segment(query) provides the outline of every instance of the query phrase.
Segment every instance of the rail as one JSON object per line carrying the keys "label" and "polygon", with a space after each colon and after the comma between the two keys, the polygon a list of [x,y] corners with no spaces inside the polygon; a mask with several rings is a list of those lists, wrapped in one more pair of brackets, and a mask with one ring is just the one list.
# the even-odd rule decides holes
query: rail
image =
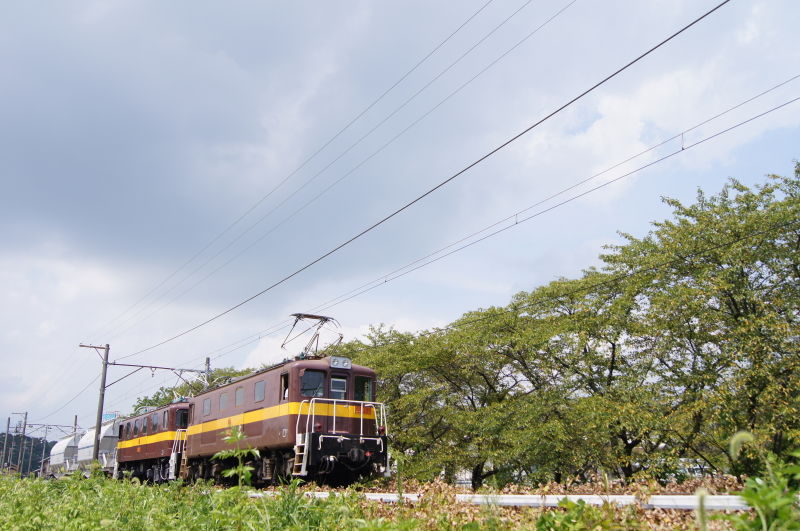
{"label": "rail", "polygon": [[[359,413],[359,436],[378,436],[380,427],[386,428],[386,417],[385,404],[378,402],[333,399],[325,398],[312,398],[309,400],[303,400],[300,404],[296,424],[296,433],[305,435],[311,432],[316,423],[317,404],[331,404],[332,415],[320,415],[332,417],[332,424],[331,433],[337,433],[336,429],[339,407],[356,408]],[[364,427],[365,411],[372,410],[372,417],[375,421],[375,434],[364,434]],[[306,419],[305,430],[300,432],[301,418],[305,413]],[[355,418],[348,414],[347,419]]]}
{"label": "rail", "polygon": [[[655,495],[643,498],[631,495],[506,495],[456,494],[456,503],[478,505],[526,507],[556,507],[564,499],[575,502],[582,501],[588,505],[600,506],[606,503],[622,506],[637,506],[644,510],[660,509],[697,510],[699,506],[699,498],[695,495]],[[704,502],[705,509],[711,511],[743,511],[751,509],[739,495],[707,495]],[[366,500],[393,503],[397,503],[401,500],[413,503],[419,503],[423,495],[414,493],[359,493],[360,497]],[[334,492],[324,491],[320,492],[308,491],[303,494],[310,498],[326,499],[337,494]],[[279,495],[279,491],[248,492],[249,498],[261,498]]]}

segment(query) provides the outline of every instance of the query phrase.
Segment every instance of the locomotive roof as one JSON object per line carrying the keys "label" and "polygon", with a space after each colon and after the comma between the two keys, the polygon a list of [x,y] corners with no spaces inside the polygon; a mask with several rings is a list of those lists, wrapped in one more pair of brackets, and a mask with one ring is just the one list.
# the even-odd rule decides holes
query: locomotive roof
{"label": "locomotive roof", "polygon": [[[195,398],[222,388],[233,385],[247,379],[263,374],[290,367],[297,367],[307,369],[329,369],[331,357],[324,357],[320,358],[310,358],[290,360],[285,360],[277,364],[256,371],[250,374],[241,376],[223,384],[206,389],[196,394],[193,398]],[[369,367],[353,364],[351,368],[346,370],[363,375],[375,376],[375,371]]]}
{"label": "locomotive roof", "polygon": [[118,419],[120,422],[135,419],[139,417],[145,417],[154,413],[162,411],[173,407],[177,407],[182,405],[188,408],[188,400],[180,400],[182,401],[172,402],[166,405],[155,407],[147,411],[143,411],[139,413],[135,413],[126,417]]}

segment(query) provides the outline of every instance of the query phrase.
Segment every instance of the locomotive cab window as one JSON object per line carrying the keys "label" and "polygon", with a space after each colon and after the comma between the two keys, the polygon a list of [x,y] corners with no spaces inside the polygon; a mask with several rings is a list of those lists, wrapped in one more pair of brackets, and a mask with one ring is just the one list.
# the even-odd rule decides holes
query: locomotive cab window
{"label": "locomotive cab window", "polygon": [[288,400],[289,384],[289,373],[285,373],[280,375],[280,400]]}
{"label": "locomotive cab window", "polygon": [[148,425],[147,419],[148,421],[147,417],[144,417],[142,420],[142,427],[141,432],[143,435],[147,434],[148,430],[147,423]]}
{"label": "locomotive cab window", "polygon": [[324,386],[325,374],[323,371],[313,370],[305,370],[301,379],[301,395],[305,397],[324,397]]}
{"label": "locomotive cab window", "polygon": [[169,411],[167,410],[166,409],[163,413],[163,425],[164,429],[167,429],[169,425],[168,418],[169,420],[169,415],[168,417]]}
{"label": "locomotive cab window", "polygon": [[134,437],[138,435],[140,430],[141,423],[141,419],[136,419],[134,423],[133,433]]}
{"label": "locomotive cab window", "polygon": [[175,420],[176,424],[176,428],[180,429],[184,429],[188,426],[188,422],[189,412],[187,409],[180,409],[176,411],[176,416]]}
{"label": "locomotive cab window", "polygon": [[159,415],[155,412],[151,417],[152,431],[154,432],[158,431],[159,427]]}
{"label": "locomotive cab window", "polygon": [[355,376],[354,393],[354,399],[357,401],[372,401],[372,381],[370,378],[361,376]]}
{"label": "locomotive cab window", "polygon": [[346,378],[342,377],[332,377],[330,383],[330,398],[338,400],[342,400],[346,398],[347,384]]}
{"label": "locomotive cab window", "polygon": [[227,393],[221,393],[219,396],[219,410],[222,411],[226,409],[227,409]]}
{"label": "locomotive cab window", "polygon": [[131,424],[129,421],[126,425],[126,430],[125,435],[126,439],[130,438],[131,434]]}
{"label": "locomotive cab window", "polygon": [[125,426],[122,424],[120,424],[119,427],[118,439],[121,440],[125,439],[124,438],[124,432]]}
{"label": "locomotive cab window", "polygon": [[259,402],[265,400],[265,381],[262,380],[255,383],[254,386],[254,402]]}
{"label": "locomotive cab window", "polygon": [[235,406],[240,406],[244,404],[245,398],[245,391],[244,387],[238,387],[235,392]]}
{"label": "locomotive cab window", "polygon": [[210,415],[211,411],[211,400],[210,398],[206,398],[203,402],[203,415],[206,416]]}

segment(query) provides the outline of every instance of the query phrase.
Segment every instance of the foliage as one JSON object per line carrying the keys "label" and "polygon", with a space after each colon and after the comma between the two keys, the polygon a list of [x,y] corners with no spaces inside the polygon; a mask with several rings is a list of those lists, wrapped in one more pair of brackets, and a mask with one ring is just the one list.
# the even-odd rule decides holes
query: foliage
{"label": "foliage", "polygon": [[[725,515],[720,518],[733,523],[737,530],[781,530],[800,529],[800,509],[798,480],[800,480],[800,465],[783,462],[770,453],[766,455],[759,451],[760,460],[764,463],[766,472],[763,477],[748,478],[740,495],[751,508],[755,509],[755,515],[743,514]],[[740,432],[730,441],[732,459],[737,459],[742,445],[753,441],[753,437],[747,432]],[[790,454],[796,462],[800,455],[800,451],[795,451]]]}
{"label": "foliage", "polygon": [[592,529],[610,530],[615,529],[621,530],[628,529],[645,528],[642,524],[636,521],[635,516],[625,509],[620,510],[607,503],[599,507],[587,505],[583,500],[575,502],[565,499],[558,503],[564,511],[553,511],[543,514],[536,524],[536,529],[541,531],[562,530],[572,531]]}
{"label": "foliage", "polygon": [[318,530],[368,527],[363,519],[360,507],[337,497],[325,500],[308,498],[290,488],[276,495],[253,500],[248,497],[246,491],[239,489],[220,490],[207,483],[184,486],[177,482],[167,484],[143,486],[135,482],[111,480],[102,478],[55,480],[22,480],[0,477],[0,528],[25,530],[54,529],[62,530],[95,529],[177,529],[204,530],[231,529],[275,529]]}
{"label": "foliage", "polygon": [[252,473],[255,467],[245,464],[245,458],[250,457],[258,459],[260,456],[259,450],[250,447],[242,448],[240,443],[247,438],[241,426],[232,426],[228,433],[223,439],[227,444],[234,446],[234,448],[223,450],[214,454],[213,458],[219,460],[236,459],[236,465],[223,471],[222,475],[229,478],[235,476],[238,478],[238,487],[241,488],[243,483],[247,485],[251,485]]}
{"label": "foliage", "polygon": [[[402,459],[403,475],[420,480],[470,481],[474,489],[490,484],[586,481],[605,474],[630,482],[649,477],[663,483],[700,474],[732,473],[738,478],[765,473],[766,461],[750,450],[736,458],[725,442],[742,429],[779,460],[787,461],[790,449],[800,447],[800,221],[800,162],[793,177],[772,176],[762,185],[750,188],[732,179],[715,196],[699,191],[693,205],[665,198],[673,216],[657,223],[643,238],[623,233],[624,244],[607,247],[599,267],[586,270],[577,278],[562,278],[514,296],[507,306],[471,310],[445,328],[410,333],[376,325],[364,340],[341,344],[328,350],[375,369],[379,376],[378,398],[390,407],[392,453]],[[182,390],[163,389],[139,404],[158,405]]]}
{"label": "foliage", "polygon": [[405,472],[421,480],[442,477],[451,482],[468,470],[474,489],[489,481],[497,483],[584,480],[604,472],[629,480],[644,475],[665,481],[696,474],[696,470],[753,475],[762,471],[764,462],[750,452],[735,460],[724,442],[741,429],[782,459],[800,440],[800,163],[793,178],[774,177],[751,190],[733,179],[714,197],[700,192],[692,206],[665,198],[673,210],[672,219],[657,222],[643,239],[623,233],[627,243],[607,248],[601,268],[587,270],[579,279],[560,279],[515,296],[507,306],[470,311],[444,329],[407,333],[376,325],[365,340],[342,344],[337,351],[377,370],[379,397],[391,408],[393,452],[406,456]]}
{"label": "foliage", "polygon": [[[56,442],[46,441],[38,437],[22,436],[21,434],[9,432],[8,436],[7,447],[5,450],[5,463],[0,463],[0,470],[5,465],[19,465],[18,460],[20,456],[20,448],[24,445],[24,454],[21,466],[21,471],[23,475],[36,472],[40,467],[42,459],[42,453],[46,457]],[[0,441],[5,441],[6,434],[0,431]]]}

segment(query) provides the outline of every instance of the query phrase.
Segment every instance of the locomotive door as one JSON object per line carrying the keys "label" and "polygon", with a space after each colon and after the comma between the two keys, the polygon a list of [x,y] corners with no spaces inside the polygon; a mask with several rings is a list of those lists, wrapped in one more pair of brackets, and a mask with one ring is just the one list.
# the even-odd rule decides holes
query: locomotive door
{"label": "locomotive door", "polygon": [[[187,422],[185,428],[187,428],[186,436],[184,444],[184,455],[190,454],[193,440],[188,435],[188,426],[192,425],[195,419],[195,402],[190,402],[188,406]],[[176,415],[176,429],[177,427],[177,413]]]}
{"label": "locomotive door", "polygon": [[[332,433],[354,433],[353,429],[352,404],[331,402],[330,406],[329,429]],[[349,399],[348,394],[348,375],[345,373],[331,373],[328,391],[329,398],[336,401]],[[357,434],[358,426],[355,426]]]}

